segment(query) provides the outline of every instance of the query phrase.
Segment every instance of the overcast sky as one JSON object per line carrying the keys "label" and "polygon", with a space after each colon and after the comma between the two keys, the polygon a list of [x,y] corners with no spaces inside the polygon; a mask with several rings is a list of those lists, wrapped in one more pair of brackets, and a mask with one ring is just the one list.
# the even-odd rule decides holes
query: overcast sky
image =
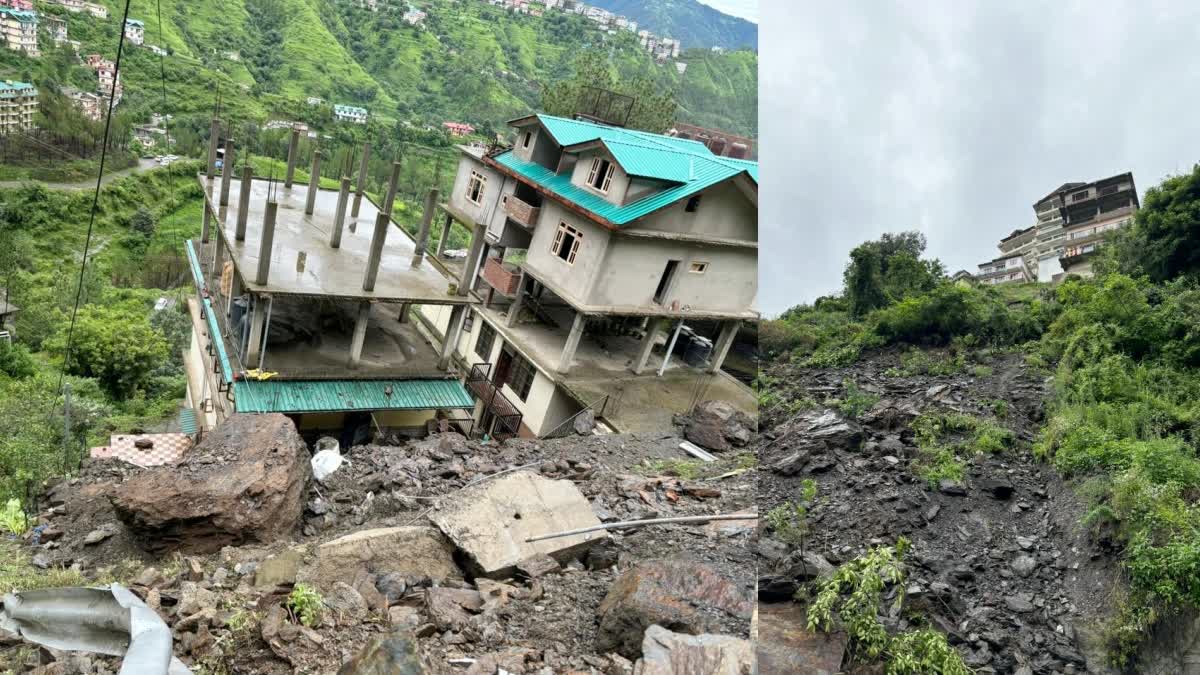
{"label": "overcast sky", "polygon": [[754,23],[758,23],[759,0],[700,0],[701,3],[715,8],[727,14],[740,17],[750,21]]}
{"label": "overcast sky", "polygon": [[950,273],[996,257],[998,239],[1035,221],[1031,204],[1064,182],[1093,180],[1131,169],[1140,194],[1170,174],[1188,170],[1200,157],[1200,2],[1052,2],[864,1],[844,3],[783,0],[761,0],[760,77],[761,189],[760,308],[767,316],[839,289],[847,253],[855,245],[889,231],[919,229],[929,239],[928,253],[941,259]]}

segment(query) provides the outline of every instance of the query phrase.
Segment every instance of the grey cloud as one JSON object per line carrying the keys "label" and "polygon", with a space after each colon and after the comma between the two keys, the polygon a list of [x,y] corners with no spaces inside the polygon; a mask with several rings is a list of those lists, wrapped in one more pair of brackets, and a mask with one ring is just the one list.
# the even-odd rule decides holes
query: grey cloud
{"label": "grey cloud", "polygon": [[761,5],[760,114],[762,180],[760,302],[766,315],[837,290],[849,248],[884,232],[915,228],[927,234],[930,254],[941,259],[949,270],[968,269],[994,256],[999,238],[1033,222],[1032,203],[1064,181],[1093,179],[1132,169],[1140,191],[1200,160],[1200,71],[1195,45],[1200,44],[1200,4],[1189,2],[1104,2],[1042,3],[876,2],[828,3],[764,0]]}

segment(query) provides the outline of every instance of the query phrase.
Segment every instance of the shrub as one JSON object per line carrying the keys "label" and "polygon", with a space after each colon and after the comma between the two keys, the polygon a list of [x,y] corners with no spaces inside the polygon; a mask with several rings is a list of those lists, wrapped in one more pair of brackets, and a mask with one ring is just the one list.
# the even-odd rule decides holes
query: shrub
{"label": "shrub", "polygon": [[785,354],[797,349],[809,353],[818,341],[811,328],[780,319],[761,321],[759,325],[759,349],[765,355]]}
{"label": "shrub", "polygon": [[305,626],[314,627],[319,624],[324,600],[317,590],[306,584],[300,583],[294,587],[287,600],[287,607],[293,620]]}
{"label": "shrub", "polygon": [[28,528],[28,520],[19,499],[13,498],[8,500],[3,510],[0,510],[0,530],[5,531],[18,536],[24,534]]}
{"label": "shrub", "polygon": [[771,509],[766,515],[766,522],[778,539],[786,544],[799,548],[803,551],[805,539],[808,532],[807,515],[807,509],[814,502],[816,491],[816,483],[810,479],[805,479],[801,485],[801,494],[795,502],[788,502]]}
{"label": "shrub", "polygon": [[861,389],[854,381],[847,379],[842,382],[845,390],[844,398],[837,402],[836,406],[843,414],[852,419],[857,418],[872,408],[879,400],[879,396]]}
{"label": "shrub", "polygon": [[0,372],[14,378],[24,378],[32,376],[36,371],[35,363],[28,349],[21,345],[0,340]]}

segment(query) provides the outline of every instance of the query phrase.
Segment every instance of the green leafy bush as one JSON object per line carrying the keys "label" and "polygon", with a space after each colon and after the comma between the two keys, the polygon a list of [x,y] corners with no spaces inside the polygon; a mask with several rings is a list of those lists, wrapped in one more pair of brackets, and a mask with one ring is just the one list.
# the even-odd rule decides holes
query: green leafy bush
{"label": "green leafy bush", "polygon": [[293,620],[305,626],[312,627],[319,625],[323,607],[323,598],[315,588],[303,583],[298,583],[289,595],[286,603]]}
{"label": "green leafy bush", "polygon": [[808,532],[807,511],[814,501],[816,493],[816,483],[810,479],[805,479],[801,485],[801,493],[796,501],[784,503],[770,510],[766,515],[767,524],[779,540],[789,545],[800,548],[803,552],[805,539]]}
{"label": "green leafy bush", "polygon": [[943,479],[961,481],[964,476],[967,461],[978,454],[1001,452],[1012,446],[1015,437],[1011,431],[991,420],[958,413],[933,414],[922,414],[912,421],[911,425],[920,454],[915,465],[916,472],[933,488]]}
{"label": "green leafy bush", "polygon": [[7,501],[4,509],[0,511],[0,531],[6,531],[15,535],[22,535],[28,530],[28,520],[19,499],[13,498]]}
{"label": "green leafy bush", "polygon": [[844,395],[842,399],[836,401],[835,406],[848,418],[855,419],[872,408],[879,400],[879,396],[860,388],[853,380],[847,379],[843,381]]}

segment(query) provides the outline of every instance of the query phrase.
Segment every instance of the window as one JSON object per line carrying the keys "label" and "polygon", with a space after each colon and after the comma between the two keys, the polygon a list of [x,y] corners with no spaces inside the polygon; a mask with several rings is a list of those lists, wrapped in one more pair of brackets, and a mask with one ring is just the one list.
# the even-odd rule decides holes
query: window
{"label": "window", "polygon": [[1113,186],[1108,186],[1101,189],[1099,194],[1102,196],[1113,194],[1118,191],[1118,185],[1111,185]]}
{"label": "window", "polygon": [[481,204],[486,183],[486,177],[476,171],[472,171],[470,179],[468,183],[466,195],[468,200],[476,204]]}
{"label": "window", "polygon": [[685,207],[685,211],[691,213],[697,210],[701,200],[701,195],[693,195],[687,202]]}
{"label": "window", "polygon": [[475,354],[486,362],[490,357],[493,346],[496,333],[493,327],[485,321],[481,323],[480,330],[475,345]]}
{"label": "window", "polygon": [[532,131],[526,131],[523,136],[522,147],[527,148],[529,147],[532,139]]}
{"label": "window", "polygon": [[1077,202],[1085,199],[1088,197],[1089,191],[1085,190],[1080,192],[1074,193],[1072,196],[1072,201]]}
{"label": "window", "polygon": [[595,157],[593,161],[587,181],[587,184],[603,193],[607,192],[610,186],[615,167],[616,166],[606,159]]}
{"label": "window", "polygon": [[696,274],[701,274],[705,273],[708,267],[708,262],[691,262],[689,272]]}
{"label": "window", "polygon": [[582,239],[582,234],[576,229],[563,222],[560,224],[551,249],[551,253],[569,264],[573,264]]}
{"label": "window", "polygon": [[531,363],[519,354],[513,352],[511,356],[511,365],[506,382],[521,401],[526,401],[536,372]]}

